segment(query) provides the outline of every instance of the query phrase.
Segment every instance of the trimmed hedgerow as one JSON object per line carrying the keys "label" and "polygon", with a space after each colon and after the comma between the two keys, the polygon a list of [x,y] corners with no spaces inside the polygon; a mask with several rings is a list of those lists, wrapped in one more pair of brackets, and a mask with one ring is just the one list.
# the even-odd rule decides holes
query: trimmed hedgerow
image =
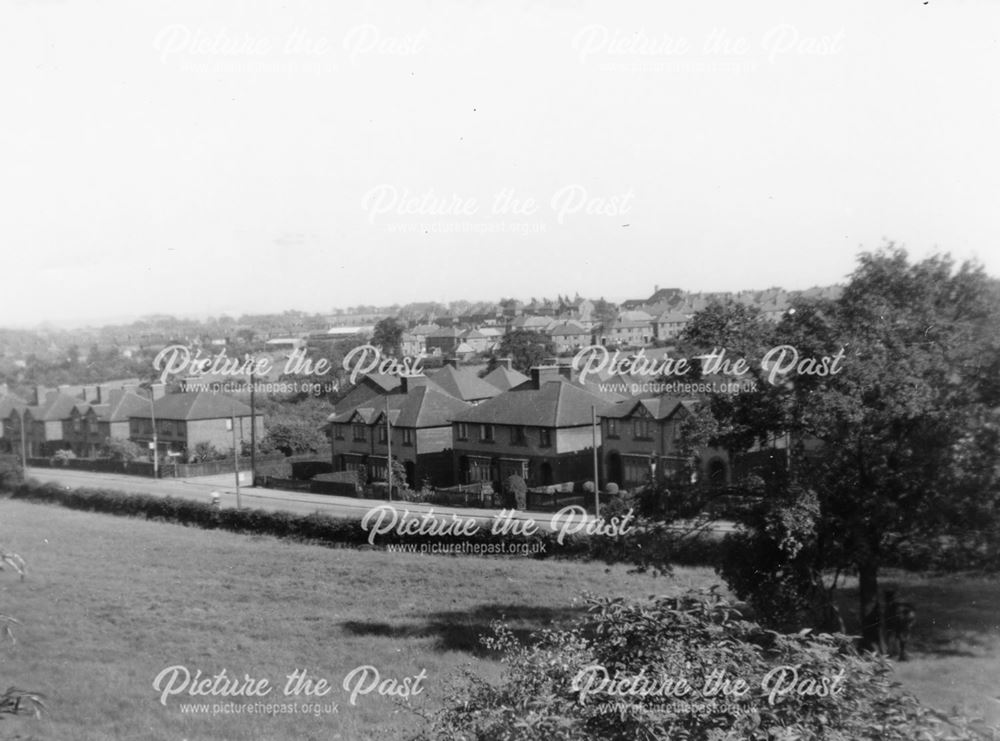
{"label": "trimmed hedgerow", "polygon": [[[307,515],[257,509],[217,509],[209,503],[180,498],[90,488],[68,489],[51,483],[45,484],[30,481],[7,487],[8,495],[13,499],[54,504],[73,509],[154,520],[201,528],[266,535],[341,547],[369,547],[369,535],[357,520],[337,518],[317,512]],[[673,532],[665,525],[640,521],[621,535],[568,535],[559,542],[557,535],[542,527],[534,535],[493,534],[485,523],[472,535],[399,534],[395,531],[377,535],[375,546],[461,543],[482,546],[482,553],[501,552],[487,547],[504,543],[536,558],[570,558],[599,560],[609,563],[628,563],[645,570],[668,571],[671,563],[713,565],[717,560],[718,542],[710,536],[694,538]]]}

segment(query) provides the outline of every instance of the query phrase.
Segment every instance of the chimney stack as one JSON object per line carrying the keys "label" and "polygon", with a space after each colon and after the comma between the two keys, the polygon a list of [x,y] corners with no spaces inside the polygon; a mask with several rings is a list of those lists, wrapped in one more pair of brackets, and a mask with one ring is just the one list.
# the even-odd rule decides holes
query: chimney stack
{"label": "chimney stack", "polygon": [[533,366],[530,370],[530,376],[534,389],[540,389],[547,382],[560,379],[561,374],[558,366],[552,365],[544,365],[542,366]]}
{"label": "chimney stack", "polygon": [[407,394],[411,390],[422,386],[426,386],[428,382],[428,378],[424,375],[411,375],[413,376],[402,375],[400,377],[402,393]]}

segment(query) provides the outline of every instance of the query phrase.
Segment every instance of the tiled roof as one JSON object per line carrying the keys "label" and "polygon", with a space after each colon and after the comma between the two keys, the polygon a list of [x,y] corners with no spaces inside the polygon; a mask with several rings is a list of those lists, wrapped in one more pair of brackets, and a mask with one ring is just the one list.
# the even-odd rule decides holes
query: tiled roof
{"label": "tiled roof", "polygon": [[27,408],[34,420],[54,421],[66,419],[70,417],[72,411],[80,402],[78,398],[59,392],[49,392],[44,398],[43,402],[36,406],[31,406]]}
{"label": "tiled roof", "polygon": [[[167,394],[154,402],[153,410],[157,419],[186,420],[219,419],[235,416],[248,416],[252,413],[249,406],[229,396],[207,392]],[[148,402],[129,416],[147,418],[151,416]]]}
{"label": "tiled roof", "polygon": [[461,335],[461,331],[453,327],[438,327],[434,331],[427,334],[427,339],[436,338],[456,338]]}
{"label": "tiled roof", "polygon": [[396,426],[418,428],[448,426],[453,418],[470,408],[469,404],[442,392],[432,385],[422,385],[411,388],[407,394],[399,391],[378,399],[369,399],[358,406],[329,416],[329,421],[337,423],[348,423],[357,413],[366,424],[371,424],[383,414],[388,403],[391,424]]}
{"label": "tiled roof", "polygon": [[555,326],[548,330],[548,333],[553,336],[569,336],[590,335],[592,332],[574,324],[564,323]]}
{"label": "tiled roof", "polygon": [[480,378],[474,373],[465,369],[460,370],[451,365],[446,365],[429,375],[428,379],[443,390],[444,392],[464,401],[470,401],[495,397],[500,393],[500,389]]}
{"label": "tiled roof", "polygon": [[456,421],[467,422],[548,427],[573,427],[592,424],[592,407],[596,406],[599,413],[607,405],[603,399],[580,386],[560,378],[544,382],[539,389],[529,382],[473,407],[463,414],[456,417]]}
{"label": "tiled roof", "polygon": [[126,421],[129,417],[136,416],[144,409],[149,410],[149,399],[141,396],[134,392],[126,390],[113,390],[109,393],[107,403],[92,406],[101,421],[113,422]]}
{"label": "tiled roof", "polygon": [[529,380],[527,376],[514,369],[510,369],[505,366],[499,366],[482,378],[485,382],[489,383],[502,391],[518,386]]}
{"label": "tiled roof", "polygon": [[8,417],[13,409],[18,409],[19,412],[28,406],[24,400],[14,395],[10,394],[0,398],[0,419]]}
{"label": "tiled roof", "polygon": [[660,420],[668,418],[682,402],[674,397],[662,396],[649,398],[625,400],[605,409],[603,416],[611,418],[624,418],[634,416],[638,407],[643,407],[653,419]]}

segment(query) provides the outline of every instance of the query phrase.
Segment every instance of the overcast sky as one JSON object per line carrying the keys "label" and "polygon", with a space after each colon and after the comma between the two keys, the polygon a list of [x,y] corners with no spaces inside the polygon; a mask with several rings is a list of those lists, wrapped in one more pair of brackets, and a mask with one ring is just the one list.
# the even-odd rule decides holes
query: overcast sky
{"label": "overcast sky", "polygon": [[204,316],[299,309],[324,312],[338,306],[574,294],[618,300],[649,295],[656,285],[705,290],[824,285],[843,281],[859,252],[895,239],[920,257],[936,249],[983,262],[992,274],[1000,274],[1000,91],[1000,3],[990,0],[850,0],[838,2],[485,2],[454,1],[338,3],[266,0],[166,2],[9,0],[0,6],[0,59],[5,103],[0,121],[0,242],[3,246],[0,325],[123,319],[154,312]]}

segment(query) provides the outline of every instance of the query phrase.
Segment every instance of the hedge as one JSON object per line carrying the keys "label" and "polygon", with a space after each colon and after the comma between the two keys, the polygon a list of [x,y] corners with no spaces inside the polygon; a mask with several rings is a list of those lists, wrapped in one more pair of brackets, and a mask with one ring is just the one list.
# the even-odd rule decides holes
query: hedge
{"label": "hedge", "polygon": [[[217,509],[209,503],[174,497],[89,488],[68,489],[54,484],[30,481],[9,487],[6,493],[11,499],[54,504],[72,509],[153,520],[208,529],[217,529],[246,534],[260,534],[329,546],[370,548],[369,535],[357,520],[334,517],[317,512],[306,515],[258,509]],[[631,563],[643,568],[668,569],[669,563],[714,564],[719,552],[718,540],[710,538],[685,539],[672,533],[661,525],[633,527],[625,536],[567,535],[560,544],[555,534],[542,527],[533,535],[492,534],[488,525],[483,524],[473,535],[401,535],[394,531],[376,536],[374,548],[392,545],[454,544],[463,543],[479,546],[511,544],[535,558],[569,558]]]}

